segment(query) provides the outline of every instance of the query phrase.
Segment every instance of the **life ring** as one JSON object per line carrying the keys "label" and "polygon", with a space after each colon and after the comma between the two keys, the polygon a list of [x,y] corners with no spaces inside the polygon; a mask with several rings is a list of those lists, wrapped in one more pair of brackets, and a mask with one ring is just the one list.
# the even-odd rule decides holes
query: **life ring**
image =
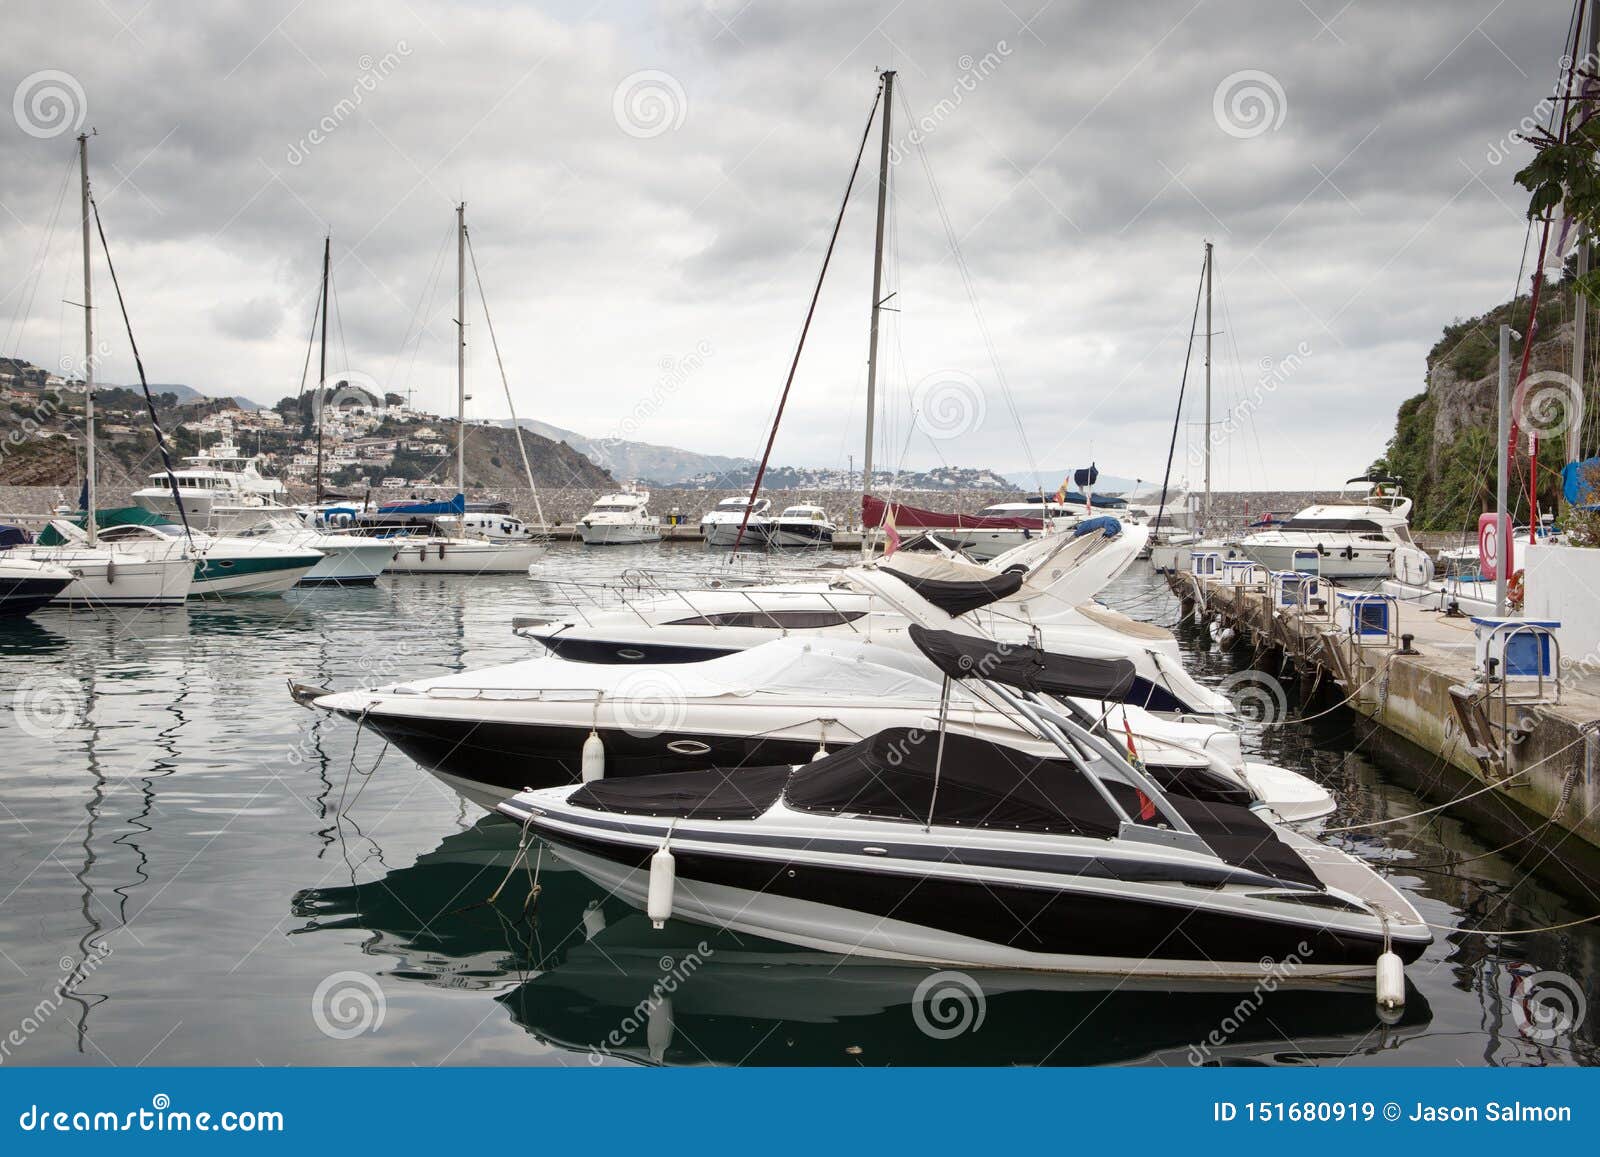
{"label": "life ring", "polygon": [[1513,573],[1507,584],[1507,601],[1513,607],[1519,609],[1523,607],[1525,590],[1524,585],[1524,571],[1520,569]]}

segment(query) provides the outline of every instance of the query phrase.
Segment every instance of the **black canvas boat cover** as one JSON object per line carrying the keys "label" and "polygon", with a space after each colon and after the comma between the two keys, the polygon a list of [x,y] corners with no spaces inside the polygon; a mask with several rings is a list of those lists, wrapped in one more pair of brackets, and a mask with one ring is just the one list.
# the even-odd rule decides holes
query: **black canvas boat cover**
{"label": "black canvas boat cover", "polygon": [[[1290,883],[1322,887],[1316,875],[1293,848],[1281,841],[1271,827],[1246,806],[1213,800],[1203,801],[1169,793],[1165,801],[1225,863]],[[1121,784],[1112,784],[1111,792],[1131,816],[1144,823],[1157,822],[1134,788]]]}
{"label": "black canvas boat cover", "polygon": [[1029,645],[1000,642],[951,632],[931,630],[915,623],[910,626],[910,636],[919,649],[945,674],[955,679],[982,678],[1031,691],[1061,696],[1075,696],[1124,702],[1135,683],[1136,668],[1131,660],[1073,656],[1048,652]]}
{"label": "black canvas boat cover", "polygon": [[903,582],[921,597],[953,617],[1009,597],[1021,588],[1025,575],[1019,572],[1009,572],[986,579],[961,580],[926,577],[909,574],[889,566],[881,566],[881,570]]}
{"label": "black canvas boat cover", "polygon": [[1073,766],[968,736],[946,734],[936,796],[934,790],[934,767],[940,743],[937,731],[912,728],[890,728],[793,772],[783,792],[784,802],[797,810],[828,814],[854,814],[927,823],[932,805],[932,821],[937,825],[1063,833],[1108,838],[1118,833],[1118,817],[1096,790]]}
{"label": "black canvas boat cover", "polygon": [[605,812],[636,815],[731,820],[750,820],[762,814],[779,799],[791,769],[787,766],[726,769],[710,769],[596,780],[582,786],[567,799],[570,805]]}

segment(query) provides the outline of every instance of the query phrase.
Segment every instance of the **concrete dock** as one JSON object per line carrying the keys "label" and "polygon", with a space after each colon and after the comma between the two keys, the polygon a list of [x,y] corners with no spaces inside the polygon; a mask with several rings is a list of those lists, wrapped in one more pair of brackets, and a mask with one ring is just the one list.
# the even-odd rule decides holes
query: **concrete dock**
{"label": "concrete dock", "polygon": [[[1385,634],[1362,636],[1349,621],[1353,616],[1335,611],[1336,589],[1324,580],[1320,596],[1293,606],[1277,606],[1268,580],[1236,581],[1183,573],[1168,576],[1169,586],[1189,614],[1218,619],[1235,631],[1234,646],[1255,648],[1257,667],[1270,674],[1293,667],[1302,676],[1336,684],[1349,707],[1484,786],[1480,798],[1507,801],[1522,811],[1528,828],[1543,824],[1566,831],[1600,849],[1600,680],[1587,671],[1568,670],[1560,680],[1485,680],[1477,669],[1474,624],[1468,616],[1453,616],[1402,602],[1390,604],[1398,620]],[[1469,786],[1450,795],[1460,799],[1477,789]]]}

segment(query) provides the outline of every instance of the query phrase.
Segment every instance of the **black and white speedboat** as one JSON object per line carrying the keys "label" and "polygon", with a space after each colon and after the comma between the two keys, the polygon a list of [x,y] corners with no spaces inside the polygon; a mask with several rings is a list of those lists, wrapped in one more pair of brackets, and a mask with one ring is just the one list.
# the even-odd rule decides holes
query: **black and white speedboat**
{"label": "black and white speedboat", "polygon": [[[64,567],[23,558],[10,558],[0,552],[0,618],[24,616],[48,604],[74,581],[74,574]],[[0,536],[8,528],[0,527]]]}
{"label": "black and white speedboat", "polygon": [[[922,655],[869,644],[790,638],[698,663],[639,666],[577,663],[550,655],[492,668],[313,698],[314,706],[338,713],[374,731],[466,797],[488,808],[524,788],[569,784],[597,776],[636,776],[702,768],[800,763],[891,727],[933,727],[940,716],[941,676]],[[1333,796],[1305,776],[1244,757],[1236,733],[1211,723],[1167,719],[1123,700],[1130,687],[1118,687],[1118,703],[1086,703],[1116,736],[1130,735],[1152,774],[1181,794],[1244,803],[1265,802],[1287,821],[1313,820],[1334,810]],[[1054,750],[1019,728],[1012,718],[956,688],[944,705],[951,731],[1010,744],[1043,756]],[[1114,651],[1079,651],[1079,658],[1135,666]]]}
{"label": "black and white speedboat", "polygon": [[759,497],[753,504],[747,499],[735,497],[721,500],[700,520],[700,530],[707,546],[732,547],[737,544],[754,548],[766,546],[772,533],[771,500]]}
{"label": "black and white speedboat", "polygon": [[1403,1001],[1402,964],[1420,956],[1432,934],[1405,897],[1360,861],[1271,822],[1257,809],[1172,795],[1096,730],[1087,714],[1044,707],[1038,696],[1104,698],[1131,675],[1124,663],[1051,656],[916,627],[917,642],[948,677],[1012,713],[1057,749],[1053,758],[939,728],[891,728],[811,764],[598,781],[519,794],[498,809],[545,839],[563,860],[662,923],[675,917],[823,951],[952,966],[1169,976],[1261,977],[1291,961],[1302,978],[1379,975],[1380,1000]]}
{"label": "black and white speedboat", "polygon": [[823,548],[831,546],[837,527],[821,507],[809,505],[795,505],[784,508],[772,523],[771,544],[781,548]]}

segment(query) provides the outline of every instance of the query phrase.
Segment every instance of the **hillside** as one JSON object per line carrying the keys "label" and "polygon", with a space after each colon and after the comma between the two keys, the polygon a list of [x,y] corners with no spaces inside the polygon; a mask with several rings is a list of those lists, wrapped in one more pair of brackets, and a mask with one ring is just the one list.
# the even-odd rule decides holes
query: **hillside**
{"label": "hillside", "polygon": [[[1527,332],[1530,299],[1523,295],[1480,316],[1451,323],[1426,357],[1425,390],[1402,403],[1385,457],[1373,465],[1398,475],[1416,502],[1411,524],[1422,530],[1469,530],[1475,527],[1480,513],[1492,507],[1495,492],[1499,326],[1507,323],[1520,332]],[[1550,284],[1541,295],[1539,324],[1530,362],[1530,374],[1549,369],[1570,372],[1572,351],[1572,292],[1570,284]],[[1559,493],[1559,472],[1566,458],[1563,438],[1546,438],[1540,443],[1540,509],[1553,509]],[[1512,486],[1514,506],[1526,512],[1525,486]],[[1512,343],[1512,373],[1515,377],[1522,353],[1521,342]]]}
{"label": "hillside", "polygon": [[[750,459],[701,453],[674,447],[611,438],[595,439],[533,419],[518,419],[523,428],[557,442],[563,442],[620,480],[641,480],[656,485],[678,485],[700,477],[715,477],[744,467],[753,473],[755,462]],[[509,419],[500,419],[496,424],[506,427],[513,425]]]}

